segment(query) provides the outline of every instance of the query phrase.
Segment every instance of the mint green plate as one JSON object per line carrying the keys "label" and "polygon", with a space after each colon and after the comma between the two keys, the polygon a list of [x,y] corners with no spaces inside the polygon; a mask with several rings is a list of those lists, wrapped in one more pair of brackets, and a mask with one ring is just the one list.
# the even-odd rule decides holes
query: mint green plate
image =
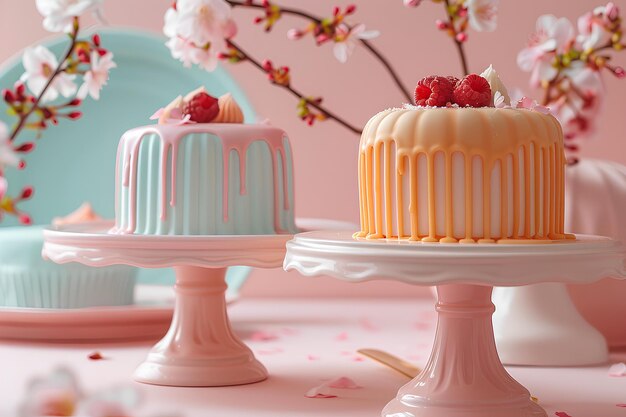
{"label": "mint green plate", "polygon": [[[67,215],[85,201],[91,202],[95,210],[106,218],[114,218],[114,175],[117,143],[123,132],[133,127],[153,123],[149,118],[158,108],[163,107],[176,97],[203,85],[216,96],[230,91],[242,108],[247,121],[255,121],[255,114],[247,98],[232,77],[221,67],[210,73],[198,68],[184,68],[181,63],[171,57],[162,37],[142,31],[110,28],[98,30],[104,47],[113,52],[117,67],[111,71],[108,85],[102,90],[100,101],[86,99],[80,109],[84,116],[77,121],[61,120],[58,126],[53,126],[43,132],[42,138],[37,140],[35,151],[26,157],[27,169],[19,172],[9,168],[6,173],[13,195],[25,185],[32,185],[36,188],[34,198],[20,206],[32,215],[35,224],[48,224],[53,217]],[[20,55],[0,69],[0,88],[11,87],[24,71]],[[139,281],[145,283],[173,283],[173,273],[169,270],[141,270]],[[229,268],[227,276],[231,296],[242,284],[251,269],[246,267]],[[58,57],[67,48],[67,37],[62,37],[45,43]],[[8,123],[14,123],[14,119],[6,115],[6,104],[0,102],[0,119]],[[9,216],[0,225],[4,226],[17,225],[15,219]],[[21,140],[34,139],[33,132],[22,131]]]}

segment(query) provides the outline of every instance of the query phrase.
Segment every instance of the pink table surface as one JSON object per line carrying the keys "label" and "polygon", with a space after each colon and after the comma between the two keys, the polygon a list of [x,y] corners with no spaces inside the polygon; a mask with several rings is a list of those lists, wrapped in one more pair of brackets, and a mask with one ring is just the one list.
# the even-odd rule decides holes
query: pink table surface
{"label": "pink table surface", "polygon": [[[367,347],[384,349],[419,365],[425,364],[434,336],[435,317],[432,300],[386,299],[300,299],[245,299],[228,308],[234,329],[251,348],[268,369],[271,377],[266,381],[251,385],[217,388],[176,388],[146,385],[133,382],[131,376],[136,366],[142,362],[153,342],[119,345],[43,345],[0,342],[0,417],[14,417],[19,403],[24,399],[26,384],[31,377],[46,375],[57,365],[66,364],[76,373],[85,392],[96,391],[120,384],[130,384],[140,391],[144,400],[133,416],[235,416],[239,417],[320,416],[378,416],[384,406],[408,379],[355,353],[356,349]],[[626,403],[626,377],[609,377],[608,365],[579,368],[508,367],[509,372],[535,395],[550,416],[560,411],[575,417],[625,417],[626,409],[615,405]],[[303,396],[308,390],[326,381],[343,376],[351,377],[362,389],[333,389],[338,398],[312,399]],[[96,361],[89,360],[87,355],[97,350],[108,359]],[[613,353],[610,362],[626,362],[626,353]]]}

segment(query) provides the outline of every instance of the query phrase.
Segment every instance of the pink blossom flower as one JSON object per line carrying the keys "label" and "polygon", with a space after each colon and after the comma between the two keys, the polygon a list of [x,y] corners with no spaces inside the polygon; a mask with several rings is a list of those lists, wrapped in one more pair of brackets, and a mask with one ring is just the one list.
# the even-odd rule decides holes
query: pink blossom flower
{"label": "pink blossom flower", "polygon": [[347,62],[348,58],[353,52],[359,39],[373,39],[379,36],[380,32],[376,30],[366,30],[364,24],[359,24],[351,28],[344,24],[340,24],[336,29],[335,37],[334,39],[335,43],[333,51],[336,58],[339,62],[343,63]]}
{"label": "pink blossom flower", "polygon": [[497,24],[497,14],[498,0],[467,0],[466,3],[469,20],[469,22],[473,29],[479,31],[495,31]]}
{"label": "pink blossom flower", "polygon": [[[6,179],[1,175],[0,176],[0,199],[1,201],[4,197],[8,188],[8,183]],[[0,210],[0,220],[2,217],[2,213]]]}
{"label": "pink blossom flower", "polygon": [[516,104],[516,108],[521,109],[525,109],[537,111],[544,114],[550,114],[550,109],[544,106],[539,104],[534,100],[527,97],[522,97]]}
{"label": "pink blossom flower", "polygon": [[77,416],[102,417],[119,416],[130,416],[129,410],[137,405],[139,401],[138,394],[133,388],[121,387],[98,392],[91,395],[85,395],[79,386],[76,378],[72,372],[65,368],[58,368],[49,375],[45,377],[34,379],[28,384],[26,397],[20,408],[20,417],[60,416],[64,417]]}
{"label": "pink blossom flower", "polygon": [[[24,82],[33,94],[38,95],[42,92],[58,65],[57,59],[51,51],[41,45],[25,49],[22,61],[26,72],[21,76],[20,80]],[[77,88],[73,81],[76,75],[60,72],[54,79],[41,100],[45,101],[55,100],[59,94],[68,97],[74,94]]]}
{"label": "pink blossom flower", "polygon": [[614,3],[610,2],[606,5],[597,7],[594,10],[583,15],[577,20],[579,34],[577,38],[578,42],[584,50],[589,50],[608,42],[612,33],[606,28],[610,25],[619,17],[619,9]]}
{"label": "pink blossom flower", "polygon": [[6,166],[17,166],[20,159],[15,151],[13,146],[9,139],[9,135],[8,130],[6,124],[0,121],[0,178],[3,171]]}
{"label": "pink blossom flower", "polygon": [[517,60],[518,65],[522,70],[531,72],[531,78],[530,82],[532,86],[538,86],[542,80],[550,80],[556,76],[558,70],[551,64],[556,53],[561,53],[565,51],[570,47],[574,40],[574,30],[573,26],[569,20],[565,18],[558,19],[552,15],[543,15],[538,18],[536,25],[536,30],[531,37],[528,47],[518,53]]}
{"label": "pink blossom flower", "polygon": [[[163,122],[163,124],[176,125],[181,125],[195,123],[195,122],[190,120],[191,114],[183,115],[182,111],[177,108],[173,108],[169,113],[166,118]],[[160,120],[165,112],[165,108],[159,108],[151,117],[150,115],[150,120]]]}
{"label": "pink blossom flower", "polygon": [[53,32],[61,32],[70,33],[73,29],[73,21],[74,17],[78,17],[89,11],[97,11],[103,0],[36,0],[36,6],[41,15],[44,16],[43,26],[47,30]]}
{"label": "pink blossom flower", "polygon": [[117,66],[113,60],[113,54],[108,51],[105,55],[101,56],[95,51],[91,52],[90,69],[85,73],[82,84],[77,93],[77,97],[82,100],[89,94],[93,99],[98,100],[100,96],[100,91],[105,84],[106,86],[109,76],[109,71]]}

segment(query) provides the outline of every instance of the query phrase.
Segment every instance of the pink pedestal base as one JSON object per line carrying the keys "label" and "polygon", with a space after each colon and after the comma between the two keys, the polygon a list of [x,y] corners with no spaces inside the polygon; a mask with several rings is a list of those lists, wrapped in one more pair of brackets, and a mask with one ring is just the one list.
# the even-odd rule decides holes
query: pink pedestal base
{"label": "pink pedestal base", "polygon": [[173,386],[221,386],[247,384],[261,381],[267,378],[267,372],[263,365],[255,358],[251,350],[232,332],[226,310],[225,293],[227,287],[224,280],[226,269],[185,266],[175,267],[176,275],[176,302],[171,327],[163,339],[153,347],[145,362],[140,365],[135,372],[134,377],[137,381],[151,384]]}
{"label": "pink pedestal base", "polygon": [[396,398],[386,405],[381,415],[387,417],[547,417],[545,411],[531,400],[529,391],[513,379],[502,366],[496,350],[491,319],[494,309],[491,299],[492,286],[450,284],[437,286],[438,300],[436,308],[439,316],[435,340],[431,357],[421,374],[400,389]]}

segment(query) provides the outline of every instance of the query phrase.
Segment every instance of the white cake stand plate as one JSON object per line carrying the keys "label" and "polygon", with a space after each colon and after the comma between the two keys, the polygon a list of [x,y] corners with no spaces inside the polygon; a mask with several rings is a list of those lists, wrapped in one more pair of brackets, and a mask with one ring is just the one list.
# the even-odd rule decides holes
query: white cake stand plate
{"label": "white cake stand plate", "polygon": [[495,337],[498,353],[503,363],[510,365],[558,366],[581,366],[605,363],[608,359],[608,346],[605,337],[584,319],[573,304],[565,284],[559,283],[544,283],[515,288],[495,288],[492,297],[496,310],[493,319]]}
{"label": "white cake stand plate", "polygon": [[432,354],[422,373],[399,390],[396,398],[387,404],[381,415],[388,417],[547,417],[545,411],[531,400],[529,392],[506,372],[497,354],[491,318],[494,310],[491,295],[493,286],[514,286],[554,281],[583,283],[606,277],[626,278],[624,263],[624,248],[618,243],[607,238],[580,235],[576,241],[538,245],[500,245],[496,244],[464,245],[427,244],[403,241],[354,240],[350,232],[311,232],[297,235],[288,243],[284,268],[297,270],[306,276],[329,275],[348,281],[361,281],[373,279],[399,280],[411,284],[437,286],[438,300],[437,304],[438,322]]}
{"label": "white cake stand plate", "polygon": [[134,376],[137,381],[151,384],[174,386],[222,386],[252,383],[267,379],[267,372],[263,365],[255,358],[251,350],[232,332],[226,310],[225,293],[227,287],[224,279],[227,266],[247,266],[263,268],[279,267],[282,263],[285,251],[285,244],[293,235],[219,236],[167,236],[113,235],[106,232],[114,225],[109,222],[70,225],[44,231],[44,256],[57,263],[77,262],[94,267],[123,264],[147,268],[174,267],[176,275],[174,312],[171,325],[165,337],[153,347],[147,358],[136,370]]}

